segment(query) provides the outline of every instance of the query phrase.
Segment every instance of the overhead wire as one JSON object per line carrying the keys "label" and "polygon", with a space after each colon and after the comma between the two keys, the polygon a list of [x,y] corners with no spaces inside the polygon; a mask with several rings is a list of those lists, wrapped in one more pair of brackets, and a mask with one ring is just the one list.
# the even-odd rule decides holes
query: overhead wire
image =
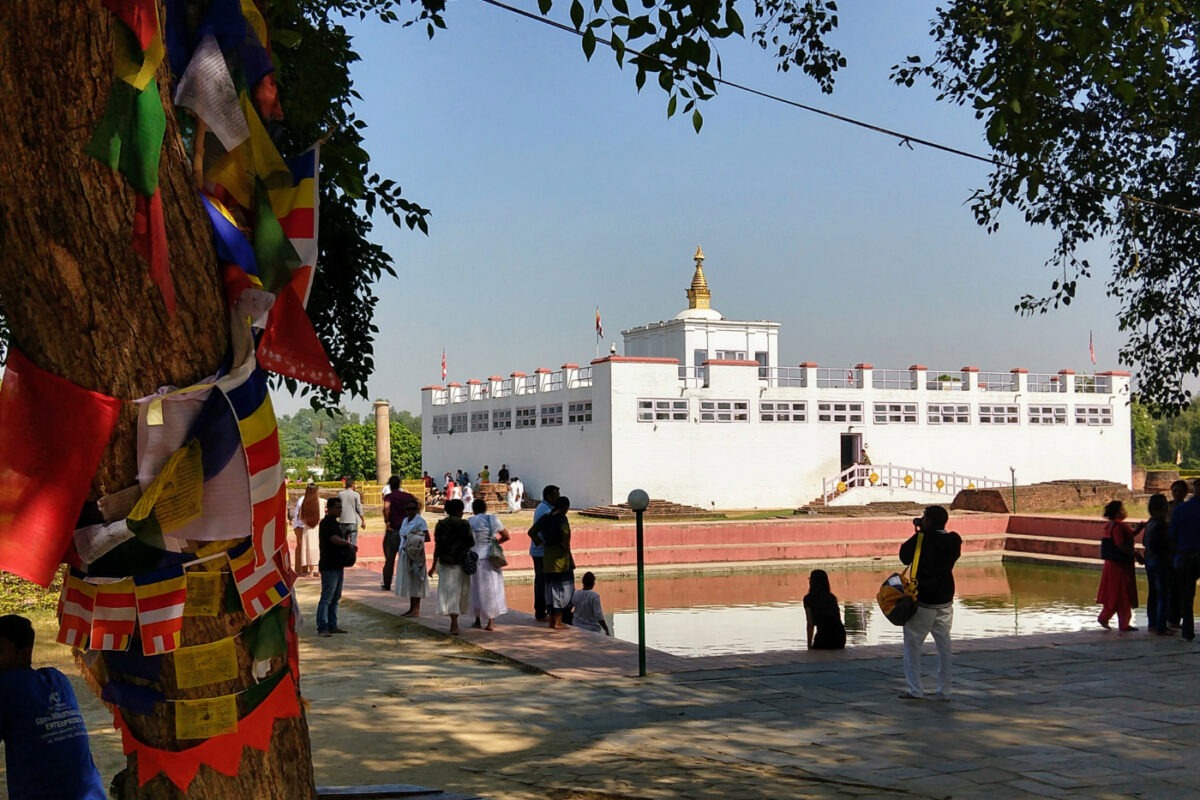
{"label": "overhead wire", "polygon": [[[1016,170],[1014,166],[994,157],[984,156],[951,146],[806,104],[714,75],[703,69],[688,67],[685,71],[694,76],[703,75],[717,84],[755,96],[897,139],[899,144],[910,147],[914,144],[983,163],[1003,170]],[[1200,211],[1187,209],[1126,193],[1077,181],[1062,181],[1067,185],[1123,201],[1142,204],[1164,210],[1200,218]],[[514,6],[500,0],[481,0],[481,2],[562,31],[581,37],[585,33],[573,27]],[[625,44],[624,51],[645,59],[656,60],[669,69],[671,65]],[[595,42],[612,47],[612,40],[596,36]]]}

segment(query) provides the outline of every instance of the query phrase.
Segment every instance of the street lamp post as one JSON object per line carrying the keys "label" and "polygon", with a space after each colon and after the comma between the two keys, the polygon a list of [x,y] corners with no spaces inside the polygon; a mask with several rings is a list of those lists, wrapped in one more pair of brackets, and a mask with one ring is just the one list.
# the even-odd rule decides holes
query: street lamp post
{"label": "street lamp post", "polygon": [[644,535],[643,514],[649,503],[649,496],[644,490],[636,489],[629,493],[627,501],[636,516],[636,552],[637,574],[638,604],[638,639],[639,677],[646,677],[645,613],[644,560]]}

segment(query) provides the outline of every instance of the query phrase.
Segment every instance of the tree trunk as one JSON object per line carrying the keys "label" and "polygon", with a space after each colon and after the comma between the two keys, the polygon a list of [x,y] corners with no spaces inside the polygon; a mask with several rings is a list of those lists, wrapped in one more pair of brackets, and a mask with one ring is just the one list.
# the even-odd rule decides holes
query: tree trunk
{"label": "tree trunk", "polygon": [[[0,104],[0,303],[10,323],[13,343],[39,367],[87,388],[130,401],[165,385],[185,386],[213,373],[227,349],[229,322],[207,220],[198,197],[171,103],[165,64],[158,73],[168,120],[160,177],[171,270],[177,294],[178,313],[168,317],[158,291],[131,246],[134,194],[120,175],[88,157],[83,150],[103,112],[113,78],[112,58],[115,18],[96,0],[62,3],[39,0],[0,1],[0,82],[6,101]],[[207,798],[301,798],[315,796],[306,721],[301,717],[276,722],[270,750],[244,749],[239,775],[231,778],[203,766],[187,794]],[[127,404],[93,484],[93,498],[135,483],[136,410]],[[127,715],[132,729],[145,744],[168,750],[182,749],[174,740],[172,711],[160,702],[153,716]],[[226,694],[251,685],[250,659],[239,637],[239,681],[186,692],[175,689],[173,668],[164,669],[161,689],[168,698]],[[245,625],[246,617],[239,613],[210,620],[187,618],[183,641],[200,644],[233,635]],[[118,794],[123,798],[169,798],[185,796],[162,774],[138,788],[133,755]]]}

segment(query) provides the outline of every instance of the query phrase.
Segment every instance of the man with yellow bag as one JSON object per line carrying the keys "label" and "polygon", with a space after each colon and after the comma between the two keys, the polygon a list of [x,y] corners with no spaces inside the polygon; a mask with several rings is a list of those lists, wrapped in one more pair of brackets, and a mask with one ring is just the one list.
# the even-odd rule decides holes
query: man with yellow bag
{"label": "man with yellow bag", "polygon": [[912,566],[912,575],[917,585],[917,612],[904,624],[904,668],[907,690],[899,696],[903,699],[922,699],[926,697],[921,676],[921,653],[924,641],[932,633],[937,652],[937,691],[932,697],[939,700],[948,699],[951,686],[951,668],[952,654],[950,632],[953,620],[953,600],[955,589],[953,567],[961,554],[962,540],[958,533],[945,531],[949,515],[943,506],[928,506],[921,519],[914,519],[915,534],[900,546],[899,557],[902,563]]}

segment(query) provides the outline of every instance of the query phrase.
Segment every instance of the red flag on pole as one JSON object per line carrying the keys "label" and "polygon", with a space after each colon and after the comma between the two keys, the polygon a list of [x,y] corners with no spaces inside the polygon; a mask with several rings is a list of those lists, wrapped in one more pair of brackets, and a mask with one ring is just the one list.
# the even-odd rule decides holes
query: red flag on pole
{"label": "red flag on pole", "polygon": [[0,569],[45,586],[50,582],[69,543],[92,480],[117,419],[120,400],[85,389],[36,367],[16,347],[10,347],[0,398]]}
{"label": "red flag on pole", "polygon": [[447,376],[447,366],[445,350],[443,347],[441,362],[441,378],[444,382]]}
{"label": "red flag on pole", "polygon": [[1094,365],[1096,364],[1096,357],[1095,353],[1093,336],[1091,331],[1089,331],[1089,351],[1091,363]]}
{"label": "red flag on pole", "polygon": [[595,325],[596,335],[597,339],[602,339],[604,335],[601,316],[598,305],[596,309]]}

